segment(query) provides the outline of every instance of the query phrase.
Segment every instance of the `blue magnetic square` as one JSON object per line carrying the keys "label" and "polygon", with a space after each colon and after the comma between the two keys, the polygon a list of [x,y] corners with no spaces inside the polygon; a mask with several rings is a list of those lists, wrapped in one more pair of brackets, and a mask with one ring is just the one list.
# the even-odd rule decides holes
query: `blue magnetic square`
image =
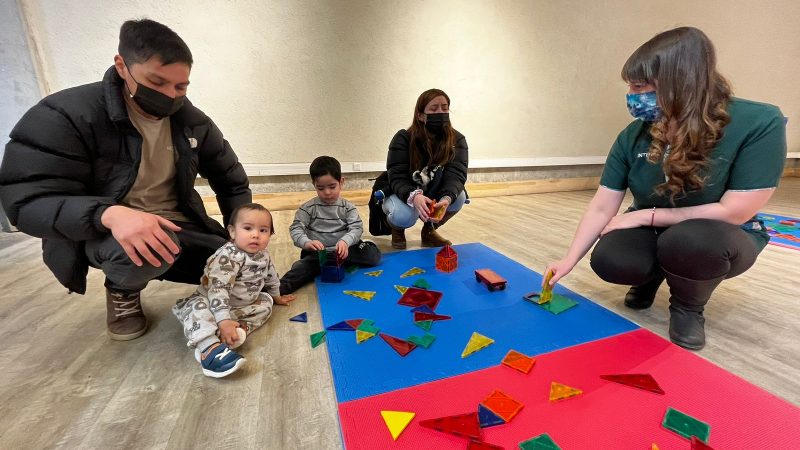
{"label": "blue magnetic square", "polygon": [[[435,289],[445,293],[435,313],[452,316],[452,320],[434,322],[431,333],[437,336],[436,344],[426,351],[415,351],[401,358],[384,341],[372,339],[357,345],[351,333],[332,333],[327,336],[327,344],[338,401],[344,402],[395,390],[498,365],[510,348],[529,355],[536,355],[630,331],[638,326],[557,284],[553,292],[567,296],[579,304],[575,307],[556,316],[521,298],[525,294],[539,289],[543,276],[481,244],[466,244],[453,247],[459,254],[459,268],[453,273],[442,273],[435,269],[436,248],[385,254],[380,268],[384,270],[382,277],[374,278],[363,274],[376,268],[362,269],[350,275],[339,285],[317,283],[323,322],[326,326],[350,319],[361,318],[374,320],[376,326],[390,335],[405,338],[419,333],[408,307],[396,304],[401,295],[393,286],[423,276]],[[506,290],[491,292],[475,279],[474,270],[488,267],[509,281]],[[465,358],[460,355],[474,331],[493,339],[495,343]],[[367,302],[342,294],[344,290],[376,291],[374,298]],[[402,280],[399,276],[412,267],[422,268],[426,273]]]}

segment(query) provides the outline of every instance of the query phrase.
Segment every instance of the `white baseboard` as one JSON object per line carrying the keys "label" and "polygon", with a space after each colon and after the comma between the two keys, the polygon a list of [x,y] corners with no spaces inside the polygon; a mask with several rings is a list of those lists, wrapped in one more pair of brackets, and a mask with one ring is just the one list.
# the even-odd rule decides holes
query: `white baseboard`
{"label": "white baseboard", "polygon": [[[569,166],[592,165],[601,165],[605,163],[606,155],[600,156],[556,157],[510,158],[482,159],[474,159],[470,161],[469,168],[511,168],[534,167]],[[243,164],[246,173],[250,176],[308,175],[310,162],[297,163],[253,164]],[[341,161],[343,173],[372,172],[379,172],[385,170],[385,161]],[[800,159],[800,152],[791,152],[787,154],[787,159]]]}
{"label": "white baseboard", "polygon": [[[605,164],[606,156],[586,156],[584,157],[555,157],[521,158],[477,159],[470,160],[469,168],[508,168],[554,166],[591,165]],[[246,172],[249,176],[303,175],[308,174],[310,162],[297,163],[253,164],[243,164]],[[379,172],[385,170],[385,161],[341,161],[343,173],[370,172]]]}

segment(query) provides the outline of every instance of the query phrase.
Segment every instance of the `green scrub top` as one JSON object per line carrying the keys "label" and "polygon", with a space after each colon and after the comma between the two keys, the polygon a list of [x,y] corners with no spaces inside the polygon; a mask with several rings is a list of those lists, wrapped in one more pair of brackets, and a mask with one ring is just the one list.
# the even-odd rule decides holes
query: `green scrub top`
{"label": "green scrub top", "polygon": [[[723,128],[723,135],[711,153],[705,185],[702,189],[688,193],[685,197],[675,200],[675,206],[671,205],[667,196],[656,195],[654,187],[666,181],[661,162],[651,164],[647,159],[651,138],[649,131],[651,123],[635,120],[618,135],[607,158],[600,184],[609,189],[620,191],[630,190],[634,199],[630,210],[656,208],[686,207],[718,202],[726,191],[752,191],[776,188],[782,175],[787,151],[784,117],[779,108],[771,105],[732,97],[727,106],[731,121]],[[753,238],[760,251],[768,243],[769,237],[762,223],[754,218],[741,226]]]}

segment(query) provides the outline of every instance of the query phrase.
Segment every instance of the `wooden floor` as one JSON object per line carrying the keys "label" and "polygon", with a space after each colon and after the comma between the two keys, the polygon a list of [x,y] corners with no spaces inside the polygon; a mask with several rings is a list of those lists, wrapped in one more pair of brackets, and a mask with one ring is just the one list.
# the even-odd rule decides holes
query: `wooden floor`
{"label": "wooden floor", "polygon": [[[249,361],[243,370],[226,380],[204,378],[185,343],[180,326],[168,311],[176,299],[193,291],[191,286],[153,281],[144,292],[144,305],[153,325],[144,337],[127,343],[108,340],[105,333],[105,310],[102,273],[91,271],[87,296],[68,295],[41,263],[39,241],[27,238],[0,251],[0,448],[121,448],[339,449],[342,445],[325,345],[311,350],[307,335],[322,328],[314,286],[299,290],[299,298],[291,307],[278,307],[268,325],[251,336],[242,351]],[[721,285],[706,310],[708,343],[700,355],[795,404],[800,404],[800,280],[797,270],[800,252],[769,245],[751,270]],[[481,242],[537,271],[564,253],[591,191],[477,198],[441,230],[456,243]],[[667,288],[663,285],[653,308],[640,313],[623,308],[622,299],[627,288],[600,282],[584,259],[563,282],[565,286],[665,337],[667,326]],[[275,212],[277,234],[269,247],[282,273],[297,255],[287,231],[293,212]],[[800,178],[787,178],[765,211],[800,218]],[[308,310],[309,324],[287,322],[288,317]],[[419,247],[419,225],[408,233],[410,248]],[[388,237],[374,239],[383,249],[388,251]]]}

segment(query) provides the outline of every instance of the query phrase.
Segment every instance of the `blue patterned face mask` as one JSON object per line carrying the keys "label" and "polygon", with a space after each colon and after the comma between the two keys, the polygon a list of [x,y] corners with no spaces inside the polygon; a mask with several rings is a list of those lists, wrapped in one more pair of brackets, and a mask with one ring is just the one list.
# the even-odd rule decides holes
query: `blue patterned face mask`
{"label": "blue patterned face mask", "polygon": [[634,118],[649,122],[656,121],[661,118],[662,112],[658,105],[656,91],[644,92],[646,93],[630,94],[626,95],[627,106],[630,113]]}

